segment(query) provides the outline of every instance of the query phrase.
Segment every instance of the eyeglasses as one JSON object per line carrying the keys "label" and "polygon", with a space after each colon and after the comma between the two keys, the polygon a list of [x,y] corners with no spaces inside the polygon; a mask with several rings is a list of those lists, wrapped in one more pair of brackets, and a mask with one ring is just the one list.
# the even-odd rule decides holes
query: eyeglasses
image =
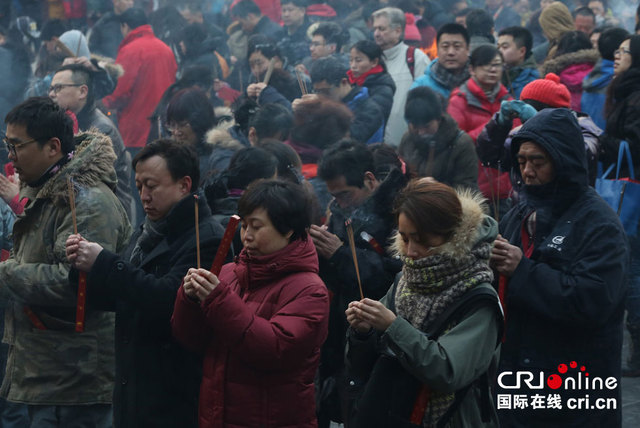
{"label": "eyeglasses", "polygon": [[311,42],[310,45],[312,47],[321,47],[326,45],[326,43],[316,42]]}
{"label": "eyeglasses", "polygon": [[623,54],[631,54],[631,52],[629,49],[621,48],[614,51],[614,56],[622,55]]}
{"label": "eyeglasses", "polygon": [[81,84],[58,84],[54,85],[51,85],[48,89],[48,93],[55,92],[53,93],[58,94],[63,88],[68,87],[78,87],[83,85]]}
{"label": "eyeglasses", "polygon": [[498,70],[502,68],[503,67],[503,63],[502,62],[498,63],[495,63],[487,64],[480,67],[487,71],[494,70]]}
{"label": "eyeglasses", "polygon": [[181,121],[183,122],[176,123],[174,122],[167,124],[167,130],[169,135],[172,136],[179,132],[183,132],[184,131],[186,127],[190,126],[190,123],[187,121]]}
{"label": "eyeglasses", "polygon": [[3,141],[8,151],[14,158],[17,157],[17,149],[27,145],[39,141],[36,139],[34,139],[23,142],[16,143],[12,143],[9,139],[5,137]]}

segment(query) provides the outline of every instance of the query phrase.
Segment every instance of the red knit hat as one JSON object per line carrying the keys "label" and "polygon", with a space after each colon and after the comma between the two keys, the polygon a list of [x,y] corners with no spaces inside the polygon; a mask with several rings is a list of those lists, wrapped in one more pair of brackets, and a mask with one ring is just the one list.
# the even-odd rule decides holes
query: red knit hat
{"label": "red knit hat", "polygon": [[524,87],[520,95],[520,99],[524,101],[528,99],[540,102],[555,108],[570,108],[571,98],[569,90],[564,84],[560,83],[560,77],[553,73],[548,73],[544,79],[538,79],[531,82]]}
{"label": "red knit hat", "polygon": [[421,41],[421,36],[419,31],[415,23],[415,17],[413,14],[406,12],[405,15],[406,22],[404,40],[411,41]]}

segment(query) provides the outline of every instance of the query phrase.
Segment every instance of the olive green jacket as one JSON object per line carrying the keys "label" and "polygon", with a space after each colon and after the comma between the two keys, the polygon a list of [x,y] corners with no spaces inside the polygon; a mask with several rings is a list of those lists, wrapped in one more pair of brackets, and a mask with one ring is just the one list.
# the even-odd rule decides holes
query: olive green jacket
{"label": "olive green jacket", "polygon": [[[71,176],[76,190],[76,205],[78,232],[89,241],[96,242],[112,252],[119,252],[127,243],[131,230],[125,211],[115,195],[116,175],[113,166],[115,156],[110,140],[102,134],[84,133],[76,136],[75,156],[52,177],[38,188],[23,185],[20,194],[29,200],[22,215],[15,222],[11,257],[0,265],[0,296],[10,300],[5,313],[5,328],[3,341],[9,345],[8,360],[0,394],[9,401],[42,405],[61,405],[111,403],[114,374],[114,314],[86,310],[85,331],[81,333],[74,332],[77,295],[77,286],[68,280],[69,266],[65,254],[65,241],[74,232],[67,187],[67,177]],[[30,308],[45,326],[47,330],[37,329],[25,312],[25,307]]]}

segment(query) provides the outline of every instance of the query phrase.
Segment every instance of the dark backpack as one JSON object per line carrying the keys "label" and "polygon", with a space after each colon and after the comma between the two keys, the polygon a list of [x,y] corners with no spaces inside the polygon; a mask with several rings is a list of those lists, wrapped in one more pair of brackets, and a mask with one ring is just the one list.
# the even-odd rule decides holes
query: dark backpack
{"label": "dark backpack", "polygon": [[406,62],[411,74],[412,78],[415,78],[414,72],[415,66],[415,50],[416,50],[415,46],[409,46],[406,53]]}

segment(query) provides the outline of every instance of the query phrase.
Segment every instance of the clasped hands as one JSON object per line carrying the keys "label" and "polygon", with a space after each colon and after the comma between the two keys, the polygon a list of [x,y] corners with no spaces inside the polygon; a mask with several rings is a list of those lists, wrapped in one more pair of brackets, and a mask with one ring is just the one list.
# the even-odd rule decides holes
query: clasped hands
{"label": "clasped hands", "polygon": [[71,266],[80,271],[86,272],[90,272],[99,254],[103,249],[103,247],[96,243],[88,241],[79,234],[73,234],[68,237],[65,246],[66,256]]}
{"label": "clasped hands", "polygon": [[183,290],[188,297],[201,303],[205,301],[205,300],[218,285],[220,283],[218,277],[211,272],[205,269],[190,268],[185,276],[183,280]]}
{"label": "clasped hands", "polygon": [[354,301],[349,304],[345,313],[348,321],[351,327],[360,333],[367,333],[373,328],[382,332],[386,331],[396,318],[396,315],[379,301],[366,298],[359,301]]}

